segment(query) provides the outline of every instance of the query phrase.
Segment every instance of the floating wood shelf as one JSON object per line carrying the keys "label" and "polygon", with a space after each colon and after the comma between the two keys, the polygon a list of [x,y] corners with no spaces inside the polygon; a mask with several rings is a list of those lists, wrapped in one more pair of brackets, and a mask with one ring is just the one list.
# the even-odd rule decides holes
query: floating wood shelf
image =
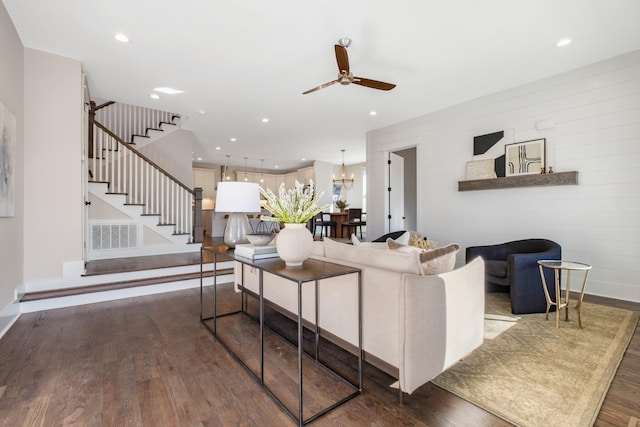
{"label": "floating wood shelf", "polygon": [[458,191],[470,191],[496,189],[537,186],[578,185],[578,171],[571,171],[569,172],[559,172],[547,174],[537,174],[523,175],[485,179],[458,181]]}

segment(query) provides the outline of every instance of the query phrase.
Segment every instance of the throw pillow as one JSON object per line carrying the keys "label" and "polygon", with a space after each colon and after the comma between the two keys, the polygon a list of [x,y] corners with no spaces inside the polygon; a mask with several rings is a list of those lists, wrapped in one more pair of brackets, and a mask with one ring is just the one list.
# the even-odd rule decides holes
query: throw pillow
{"label": "throw pillow", "polygon": [[351,234],[351,239],[353,246],[370,248],[379,249],[386,249],[387,247],[387,243],[385,242],[364,242],[359,240],[355,234]]}
{"label": "throw pillow", "polygon": [[423,269],[424,275],[435,275],[445,273],[453,270],[455,266],[456,255],[460,248],[460,244],[453,243],[444,247],[428,250],[420,254],[420,259]]}
{"label": "throw pillow", "polygon": [[[352,234],[351,237],[352,245],[356,246],[379,249],[386,249],[389,247],[387,242],[363,242],[359,240],[355,234]],[[387,241],[391,240],[393,242],[399,245],[407,245],[410,237],[410,232],[406,232],[400,236],[395,240],[389,239],[388,237]],[[405,244],[404,242],[408,242]]]}
{"label": "throw pillow", "polygon": [[455,266],[456,255],[460,248],[459,244],[454,243],[444,247],[426,250],[413,246],[403,246],[387,238],[387,243],[390,249],[397,251],[406,253],[411,252],[418,252],[424,275],[434,275],[444,273],[452,270]]}

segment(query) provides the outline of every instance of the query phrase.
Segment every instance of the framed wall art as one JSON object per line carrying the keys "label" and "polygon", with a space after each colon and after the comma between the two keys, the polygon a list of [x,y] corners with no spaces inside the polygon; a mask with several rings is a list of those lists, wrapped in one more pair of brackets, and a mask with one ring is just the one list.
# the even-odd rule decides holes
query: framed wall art
{"label": "framed wall art", "polygon": [[506,176],[522,175],[529,174],[540,174],[542,170],[546,167],[545,160],[545,138],[509,144],[505,146],[505,168]]}
{"label": "framed wall art", "polygon": [[15,208],[15,176],[16,118],[0,101],[0,217],[13,217]]}

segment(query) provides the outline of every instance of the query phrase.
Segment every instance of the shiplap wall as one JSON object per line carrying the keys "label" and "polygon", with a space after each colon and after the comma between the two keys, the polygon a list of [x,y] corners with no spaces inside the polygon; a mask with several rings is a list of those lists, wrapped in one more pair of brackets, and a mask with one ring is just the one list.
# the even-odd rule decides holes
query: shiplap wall
{"label": "shiplap wall", "polygon": [[[593,266],[587,287],[587,293],[640,302],[640,50],[529,84],[478,99],[369,133],[367,137],[367,163],[369,179],[368,227],[370,237],[385,233],[385,152],[417,146],[418,190],[418,230],[440,243],[459,242],[462,247],[457,260],[458,265],[464,264],[464,251],[467,246],[497,243],[531,237],[549,238],[562,245],[564,259],[586,262]],[[556,171],[578,171],[579,185],[457,192],[457,181],[464,179],[467,161],[473,160],[472,137],[504,129],[514,129],[516,142],[546,137],[548,164]],[[553,118],[557,126],[544,130],[536,130],[536,122]],[[579,285],[576,273],[572,289]]]}

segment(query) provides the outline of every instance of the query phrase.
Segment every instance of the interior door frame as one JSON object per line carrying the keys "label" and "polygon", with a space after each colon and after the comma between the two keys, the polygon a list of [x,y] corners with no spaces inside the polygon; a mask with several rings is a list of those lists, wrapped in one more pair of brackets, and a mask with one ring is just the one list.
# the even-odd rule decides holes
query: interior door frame
{"label": "interior door frame", "polygon": [[83,73],[82,78],[83,97],[82,120],[81,144],[82,192],[82,222],[82,246],[83,260],[85,267],[89,259],[89,238],[90,234],[89,225],[89,207],[90,203],[89,199],[88,182],[89,184],[88,158],[89,122],[89,116],[91,112],[91,103],[87,75]]}
{"label": "interior door frame", "polygon": [[404,209],[404,158],[392,152],[387,152],[387,178],[386,182],[387,192],[387,204],[386,202],[387,219],[385,227],[386,233],[405,229],[404,218],[405,220]]}

